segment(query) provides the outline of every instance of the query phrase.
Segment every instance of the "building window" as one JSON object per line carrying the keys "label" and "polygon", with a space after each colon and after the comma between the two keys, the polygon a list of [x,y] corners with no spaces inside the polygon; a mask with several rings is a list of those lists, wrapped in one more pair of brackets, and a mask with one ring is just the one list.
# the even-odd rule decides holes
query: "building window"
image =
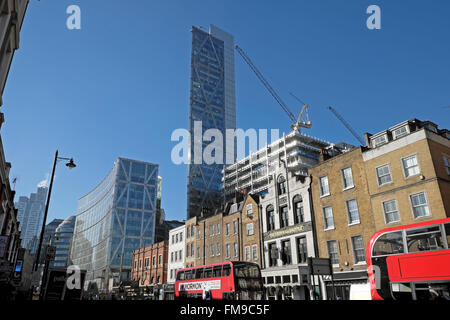
{"label": "building window", "polygon": [[222,244],[218,243],[216,245],[216,256],[220,256],[221,252],[221,245]]}
{"label": "building window", "polygon": [[152,265],[155,266],[156,262],[156,258],[154,255],[152,258]]}
{"label": "building window", "polygon": [[376,138],[372,139],[372,143],[373,147],[377,147],[383,144],[387,143],[387,136],[385,135],[381,135],[383,136],[380,136]]}
{"label": "building window", "polygon": [[397,204],[396,200],[390,200],[382,203],[385,217],[385,220],[387,224],[397,222],[401,221],[400,220]]}
{"label": "building window", "polygon": [[279,196],[285,194],[286,192],[286,181],[284,177],[282,176],[280,176],[278,180],[278,194]]}
{"label": "building window", "polygon": [[193,225],[191,228],[191,237],[194,237],[195,233],[195,230]]}
{"label": "building window", "polygon": [[356,199],[352,199],[347,201],[346,202],[347,211],[349,224],[359,223],[360,221],[357,203]]}
{"label": "building window", "polygon": [[183,239],[183,234],[184,233],[180,232],[179,237],[179,238],[180,243]]}
{"label": "building window", "polygon": [[194,243],[192,243],[191,246],[191,256],[194,257]]}
{"label": "building window", "polygon": [[297,249],[298,263],[306,263],[307,261],[308,254],[307,251],[307,246],[306,237],[300,237],[296,239]]}
{"label": "building window", "polygon": [[446,156],[443,156],[443,160],[446,171],[449,176],[450,174],[450,158]]}
{"label": "building window", "polygon": [[200,247],[197,247],[197,259],[200,259]]}
{"label": "building window", "polygon": [[278,250],[276,246],[276,243],[271,243],[268,245],[269,263],[269,267],[277,266]]}
{"label": "building window", "polygon": [[288,265],[292,263],[291,250],[290,240],[286,240],[281,242],[281,258],[283,265]]}
{"label": "building window", "polygon": [[324,176],[319,178],[320,196],[325,196],[330,195],[330,192],[328,180],[328,176]]}
{"label": "building window", "polygon": [[233,234],[237,234],[238,225],[238,221],[236,220],[234,221],[233,222]]}
{"label": "building window", "polygon": [[171,262],[175,261],[174,260],[174,252],[172,252],[171,255]]}
{"label": "building window", "polygon": [[234,257],[238,257],[238,244],[236,243],[234,243]]}
{"label": "building window", "polygon": [[416,155],[414,155],[402,159],[403,166],[405,175],[406,178],[416,175],[420,173],[420,171]]}
{"label": "building window", "polygon": [[280,208],[280,228],[287,227],[289,225],[288,222],[288,207],[286,206]]}
{"label": "building window", "polygon": [[247,223],[247,235],[253,235],[254,233],[253,223],[249,223],[248,225]]}
{"label": "building window", "polygon": [[354,187],[354,183],[352,173],[351,167],[347,167],[349,168],[342,169],[341,172],[342,174],[343,188],[346,189]]}
{"label": "building window", "polygon": [[293,200],[294,216],[294,224],[304,223],[304,217],[303,206],[302,197],[298,195],[296,195]]}
{"label": "building window", "polygon": [[172,235],[172,244],[176,243],[175,242],[175,235]]}
{"label": "building window", "polygon": [[175,242],[178,243],[178,234],[176,234],[175,237]]}
{"label": "building window", "polygon": [[161,265],[162,263],[162,255],[159,255],[158,258],[158,264]]}
{"label": "building window", "polygon": [[226,223],[226,231],[225,229],[226,233],[226,236],[229,236],[230,234],[230,224],[228,223]]}
{"label": "building window", "polygon": [[253,211],[252,212],[253,206],[252,204],[248,204],[246,207],[246,213],[247,215],[251,215]]}
{"label": "building window", "polygon": [[332,208],[330,205],[329,207],[327,207],[323,208],[324,220],[324,224],[325,230],[330,229],[334,229],[334,222]]}
{"label": "building window", "polygon": [[387,183],[393,182],[392,181],[392,179],[390,171],[389,165],[383,165],[383,166],[376,168],[377,177],[378,181],[378,185],[381,186]]}
{"label": "building window", "polygon": [[230,244],[226,244],[226,257],[227,259],[230,258]]}
{"label": "building window", "polygon": [[190,237],[190,234],[191,230],[190,232],[191,227],[189,225],[187,228],[187,237]]}
{"label": "building window", "polygon": [[412,206],[413,210],[414,218],[425,217],[423,216],[428,216],[431,214],[430,213],[426,197],[424,192],[414,194],[410,196]]}
{"label": "building window", "polygon": [[214,224],[210,226],[210,236],[214,236],[214,226],[215,228]]}
{"label": "building window", "polygon": [[337,265],[335,264],[339,264],[337,245],[337,244],[336,240],[329,240],[331,241],[327,241],[327,245],[329,257],[331,260],[332,264]]}
{"label": "building window", "polygon": [[355,264],[360,263],[364,263],[365,261],[364,243],[363,242],[362,236],[356,236],[351,238],[353,249],[354,254]]}
{"label": "building window", "polygon": [[197,240],[200,240],[201,236],[201,232],[200,228],[198,228],[197,235]]}
{"label": "building window", "polygon": [[221,232],[220,223],[217,223],[216,228],[216,233],[218,236]]}
{"label": "building window", "polygon": [[266,210],[267,220],[267,231],[270,231],[275,229],[275,218],[274,207],[271,205],[269,205]]}
{"label": "building window", "polygon": [[250,261],[250,246],[246,246],[245,249],[245,259],[246,261]]}
{"label": "building window", "polygon": [[213,257],[214,255],[214,244],[211,244],[210,247],[210,256]]}
{"label": "building window", "polygon": [[252,253],[253,261],[257,261],[258,260],[257,249],[257,245],[252,245]]}
{"label": "building window", "polygon": [[408,131],[407,126],[403,126],[393,131],[393,135],[394,139],[397,139],[404,136],[408,134]]}

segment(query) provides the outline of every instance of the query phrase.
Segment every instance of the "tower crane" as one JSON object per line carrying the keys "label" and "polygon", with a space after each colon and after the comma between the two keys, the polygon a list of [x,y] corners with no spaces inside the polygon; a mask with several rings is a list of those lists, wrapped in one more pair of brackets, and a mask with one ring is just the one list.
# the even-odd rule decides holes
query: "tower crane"
{"label": "tower crane", "polygon": [[362,145],[364,146],[365,144],[364,140],[358,135],[346,121],[335,109],[330,106],[327,108],[338,118],[351,133],[361,144]]}
{"label": "tower crane", "polygon": [[[272,87],[262,74],[253,63],[243,50],[237,45],[235,45],[235,48],[259,79],[274,98],[286,113],[293,122],[291,126],[292,129],[297,132],[300,132],[300,128],[311,128],[311,121],[302,121],[302,117],[304,114],[307,115],[307,111],[308,105],[303,103],[302,109],[298,117],[296,118],[286,105],[281,98]],[[294,96],[297,100],[301,102],[299,99]]]}

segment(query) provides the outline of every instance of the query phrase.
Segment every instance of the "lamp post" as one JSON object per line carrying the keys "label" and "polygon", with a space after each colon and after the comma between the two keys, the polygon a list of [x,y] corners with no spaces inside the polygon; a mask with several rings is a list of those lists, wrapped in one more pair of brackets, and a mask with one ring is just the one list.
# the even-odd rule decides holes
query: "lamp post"
{"label": "lamp post", "polygon": [[38,267],[41,250],[42,243],[45,230],[45,226],[46,222],[50,199],[52,188],[54,176],[56,165],[58,160],[66,160],[70,161],[66,163],[66,166],[70,169],[71,169],[77,166],[73,163],[73,158],[68,158],[58,157],[58,149],[55,154],[54,163],[53,165],[51,178],[48,192],[46,205],[44,215],[42,227],[39,240],[38,249],[35,261],[34,270],[35,271],[37,271]]}

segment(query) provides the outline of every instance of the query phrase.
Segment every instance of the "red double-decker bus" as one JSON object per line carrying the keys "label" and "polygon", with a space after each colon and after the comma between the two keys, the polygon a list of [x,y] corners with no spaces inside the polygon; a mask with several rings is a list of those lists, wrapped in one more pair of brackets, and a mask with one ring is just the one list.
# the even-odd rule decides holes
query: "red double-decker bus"
{"label": "red double-decker bus", "polygon": [[228,261],[230,262],[219,263],[181,269],[177,270],[175,285],[175,299],[192,298],[202,299],[209,294],[211,299],[240,300],[263,300],[263,284],[259,265],[254,263],[237,261]]}
{"label": "red double-decker bus", "polygon": [[420,300],[450,299],[450,218],[443,219],[384,229],[374,234],[368,242],[366,256],[372,300],[386,300],[390,299],[401,300],[407,299]]}

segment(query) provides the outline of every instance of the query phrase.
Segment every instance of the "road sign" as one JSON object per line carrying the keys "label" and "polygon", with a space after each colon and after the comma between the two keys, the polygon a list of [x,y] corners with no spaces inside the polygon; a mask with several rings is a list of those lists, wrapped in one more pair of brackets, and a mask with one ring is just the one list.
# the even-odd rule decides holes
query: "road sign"
{"label": "road sign", "polygon": [[315,258],[309,257],[308,260],[308,265],[309,271],[311,275],[332,275],[333,273],[331,262],[331,259],[327,258]]}

